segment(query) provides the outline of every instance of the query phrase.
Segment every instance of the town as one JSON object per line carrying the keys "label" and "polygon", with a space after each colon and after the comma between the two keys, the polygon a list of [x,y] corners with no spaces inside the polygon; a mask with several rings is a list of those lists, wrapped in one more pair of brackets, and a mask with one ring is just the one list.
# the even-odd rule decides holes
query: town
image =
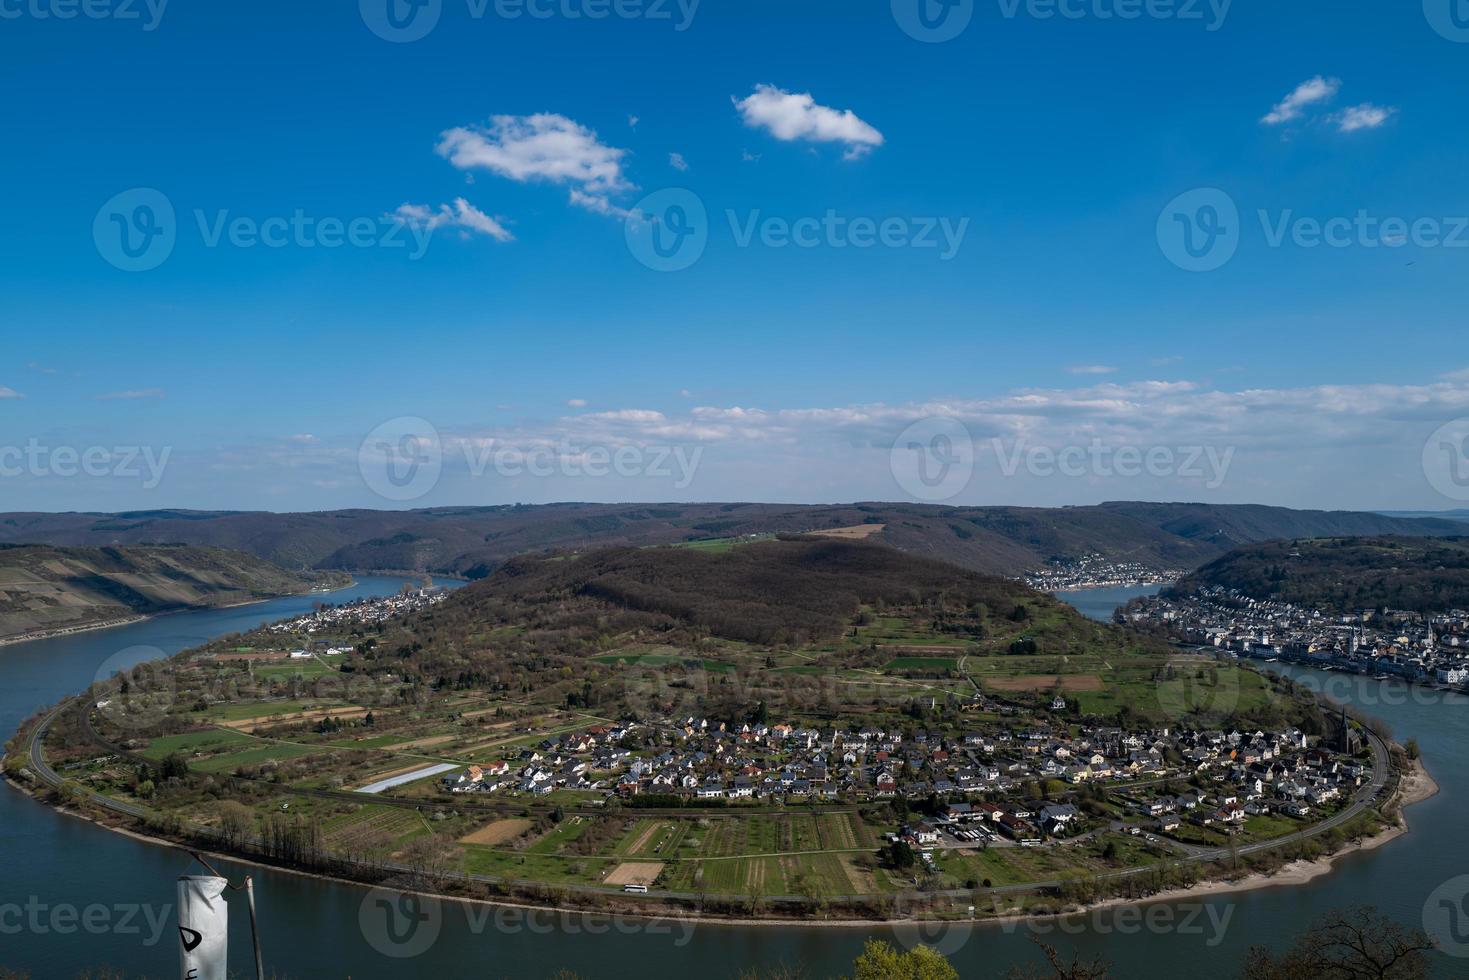
{"label": "town", "polygon": [[1027,574],[1023,580],[1031,587],[1042,591],[1051,592],[1096,588],[1123,587],[1172,583],[1187,574],[1182,570],[1160,570],[1138,562],[1122,562],[1110,561],[1097,554],[1089,554],[1073,561],[1053,562],[1044,569]]}
{"label": "town", "polygon": [[271,624],[268,628],[270,632],[278,634],[308,634],[347,627],[380,624],[439,603],[449,594],[447,590],[432,585],[428,580],[416,587],[405,586],[399,594],[380,598],[363,598],[338,605],[322,604],[310,613]]}
{"label": "town", "polygon": [[911,817],[895,836],[916,849],[1033,846],[1106,830],[1166,838],[1179,848],[1226,842],[1238,833],[1253,841],[1282,831],[1281,817],[1303,822],[1340,812],[1372,777],[1373,764],[1360,757],[1365,745],[1343,718],[1344,741],[1329,746],[1298,731],[1139,731],[1044,726],[946,738],[920,729],[907,733],[876,728],[822,729],[785,724],[725,726],[699,717],[653,725],[600,725],[546,739],[490,764],[468,766],[440,778],[444,793],[544,797],[570,789],[643,806],[736,808],[747,800],[789,805],[819,802],[896,802]]}
{"label": "town", "polygon": [[1233,589],[1207,585],[1192,596],[1163,595],[1136,600],[1118,615],[1131,625],[1150,625],[1163,629],[1177,642],[1217,649],[1240,657],[1291,662],[1322,668],[1465,690],[1469,685],[1469,611],[1456,610],[1430,615],[1394,610],[1362,610],[1340,616],[1281,601],[1254,598]]}

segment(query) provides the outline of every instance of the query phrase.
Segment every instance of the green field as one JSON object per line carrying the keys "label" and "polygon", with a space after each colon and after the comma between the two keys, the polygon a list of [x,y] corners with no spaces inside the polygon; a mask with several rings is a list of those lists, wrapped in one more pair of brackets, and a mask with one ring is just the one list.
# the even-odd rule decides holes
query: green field
{"label": "green field", "polygon": [[231,771],[241,766],[258,765],[265,762],[278,761],[310,755],[322,750],[302,745],[269,743],[260,747],[238,752],[213,757],[193,764],[192,768],[204,772],[214,773]]}
{"label": "green field", "polygon": [[211,730],[157,738],[151,740],[143,754],[150,758],[161,759],[174,752],[195,753],[213,751],[223,748],[257,741],[243,734],[223,729],[211,729]]}

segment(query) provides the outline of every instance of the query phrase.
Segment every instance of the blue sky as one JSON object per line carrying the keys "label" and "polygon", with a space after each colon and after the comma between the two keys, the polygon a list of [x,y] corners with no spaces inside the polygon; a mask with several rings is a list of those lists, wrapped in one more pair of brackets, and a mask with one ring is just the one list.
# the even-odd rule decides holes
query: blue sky
{"label": "blue sky", "polygon": [[[385,1],[128,4],[65,20],[66,0],[0,0],[0,77],[5,85],[0,328],[0,508],[54,510],[175,506],[288,509],[583,499],[932,499],[904,476],[907,459],[909,425],[948,419],[971,477],[938,498],[959,503],[1084,503],[1126,497],[1344,507],[1457,507],[1460,471],[1432,472],[1439,447],[1459,447],[1469,399],[1464,320],[1468,39],[1419,3],[1332,2],[1134,5],[1172,15],[1119,19],[1129,0],[1069,0],[1061,17],[1043,0],[972,0],[967,28],[941,44],[908,35],[909,2],[623,2],[643,16],[589,19],[599,0],[536,0],[545,17],[506,17],[515,1],[443,0],[431,32],[401,44],[375,34]],[[130,221],[140,187],[158,191],[173,210],[173,251],[146,272],[118,269],[110,210]],[[1170,203],[1199,188],[1216,188],[1240,214],[1200,272],[1181,268]],[[641,264],[637,237],[662,233],[667,188],[685,190],[705,213],[696,262],[675,272]],[[387,421],[395,453],[429,448],[438,478],[415,496],[374,487],[372,433]],[[1171,464],[1133,477],[1094,462],[1102,452],[1211,449],[1231,464],[1217,480]],[[325,248],[314,230],[273,248],[251,243],[248,230],[296,216],[362,222],[364,247]],[[824,219],[888,224],[895,243],[856,247],[848,231],[817,231],[813,247],[781,246],[783,222]],[[1016,450],[1087,450],[1088,464],[1069,474],[1000,464]],[[645,455],[619,475],[590,476],[563,460],[628,446]],[[689,480],[666,476],[648,460],[675,447],[698,464]],[[119,462],[133,448],[167,460],[155,481],[134,475]],[[539,477],[473,453],[551,454]],[[1312,244],[1310,221],[1350,220],[1339,247]],[[75,476],[64,450],[105,450],[111,462]],[[238,219],[247,236],[210,242],[210,229]],[[1205,219],[1198,196],[1181,198],[1186,223]]]}

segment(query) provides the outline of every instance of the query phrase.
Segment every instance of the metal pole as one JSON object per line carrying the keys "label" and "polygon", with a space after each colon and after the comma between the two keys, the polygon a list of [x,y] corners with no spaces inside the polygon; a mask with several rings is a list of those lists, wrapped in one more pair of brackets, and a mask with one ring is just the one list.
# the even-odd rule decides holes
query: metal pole
{"label": "metal pole", "polygon": [[248,875],[245,880],[245,889],[247,897],[251,927],[257,980],[265,980],[260,942],[257,921],[252,878]]}

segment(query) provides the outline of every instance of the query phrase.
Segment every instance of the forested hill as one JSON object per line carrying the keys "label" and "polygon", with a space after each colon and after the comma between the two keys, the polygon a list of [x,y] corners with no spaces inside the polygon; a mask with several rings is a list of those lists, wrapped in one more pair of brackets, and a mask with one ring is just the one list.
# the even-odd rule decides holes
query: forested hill
{"label": "forested hill", "polygon": [[254,555],[211,548],[180,546],[69,548],[0,545],[0,640],[55,630],[80,628],[132,617],[176,610],[228,605],[310,590],[319,576],[302,577]]}
{"label": "forested hill", "polygon": [[1434,539],[1395,537],[1356,538],[1274,541],[1240,548],[1198,570],[1177,585],[1176,592],[1189,595],[1208,585],[1232,588],[1255,598],[1280,600],[1340,613],[1372,608],[1388,608],[1437,613],[1455,608],[1469,608],[1469,537]]}
{"label": "forested hill", "polygon": [[350,510],[301,514],[165,510],[111,514],[0,513],[0,542],[73,546],[132,545],[171,542],[244,550],[291,569],[409,570],[482,577],[516,555],[615,546],[642,546],[760,534],[797,533],[862,525],[882,525],[874,540],[901,550],[996,574],[1015,575],[1092,554],[1160,569],[1195,568],[1240,545],[1268,539],[1360,535],[1462,535],[1464,523],[1436,518],[1412,519],[1365,513],[1301,511],[1270,507],[1122,502],[1071,508],[972,507],[877,503],[811,506],[748,503],[704,504],[587,504],[446,508],[411,511]]}
{"label": "forested hill", "polygon": [[577,556],[515,559],[486,580],[462,588],[425,618],[436,632],[471,637],[495,626],[502,643],[534,652],[536,639],[568,653],[591,652],[609,636],[636,631],[658,637],[661,644],[695,644],[704,636],[759,645],[824,648],[848,638],[861,617],[903,611],[924,623],[922,632],[983,653],[1009,653],[1018,640],[1028,653],[1121,652],[1152,641],[1086,619],[1062,602],[1018,583],[867,543],[794,537],[717,549],[678,548],[610,549]]}

